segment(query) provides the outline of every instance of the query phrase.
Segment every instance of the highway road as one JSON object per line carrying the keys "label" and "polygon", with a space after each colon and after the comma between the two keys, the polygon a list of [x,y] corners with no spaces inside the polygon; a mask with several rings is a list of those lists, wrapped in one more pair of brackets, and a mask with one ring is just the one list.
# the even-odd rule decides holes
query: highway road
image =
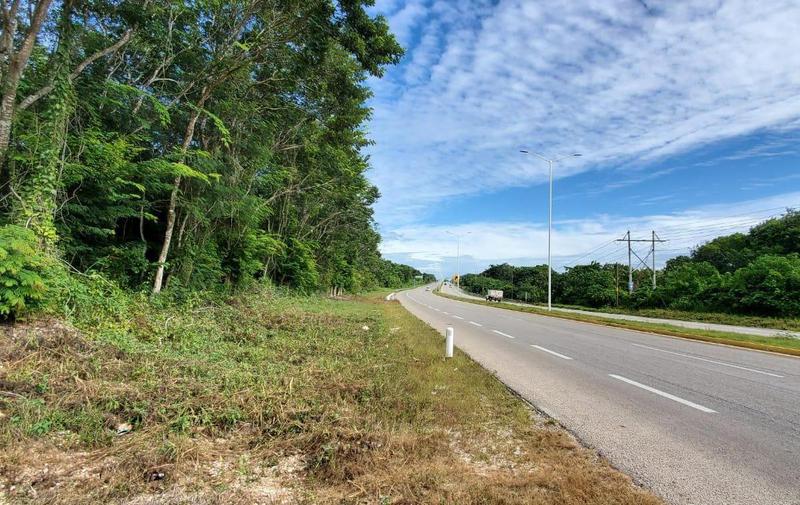
{"label": "highway road", "polygon": [[502,381],[576,434],[584,443],[599,450],[613,464],[672,504],[713,505],[800,505],[800,358],[796,358],[524,313],[447,299],[421,288],[400,293],[397,299],[412,313],[442,333],[448,325],[455,328],[455,345],[498,376]]}

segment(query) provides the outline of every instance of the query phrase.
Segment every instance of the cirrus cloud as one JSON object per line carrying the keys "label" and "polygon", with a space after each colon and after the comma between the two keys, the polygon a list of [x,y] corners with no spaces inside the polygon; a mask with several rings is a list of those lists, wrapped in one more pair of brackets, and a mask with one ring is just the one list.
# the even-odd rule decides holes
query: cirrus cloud
{"label": "cirrus cloud", "polygon": [[371,151],[373,170],[370,176],[384,196],[377,206],[377,218],[387,232],[418,223],[440,199],[542,182],[547,166],[520,157],[516,152],[523,145],[553,153],[583,152],[585,156],[559,167],[562,178],[591,169],[619,168],[633,161],[655,160],[710,143],[770,128],[797,128],[800,111],[800,4],[793,0],[750,1],[734,0],[676,2],[667,0],[600,0],[581,2],[510,0],[412,0],[379,4],[409,50],[405,63],[389,72],[387,79],[371,81],[375,94],[370,132],[377,144]]}

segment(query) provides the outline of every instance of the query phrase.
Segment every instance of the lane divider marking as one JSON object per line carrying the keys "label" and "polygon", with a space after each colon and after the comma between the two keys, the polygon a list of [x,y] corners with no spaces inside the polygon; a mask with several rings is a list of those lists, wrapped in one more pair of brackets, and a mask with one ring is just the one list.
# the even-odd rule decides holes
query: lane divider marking
{"label": "lane divider marking", "polygon": [[703,406],[657,389],[618,375],[613,374],[609,374],[609,376],[616,379],[645,390],[658,395],[672,400],[682,404],[696,409],[706,413],[716,413],[716,411],[712,409]]}
{"label": "lane divider marking", "polygon": [[469,324],[471,324],[475,326],[482,327],[483,325],[479,323],[473,321],[469,321]]}
{"label": "lane divider marking", "polygon": [[544,352],[548,353],[563,359],[568,360],[572,360],[573,358],[548,349],[537,345],[531,345],[531,347],[533,347]]}
{"label": "lane divider marking", "polygon": [[497,330],[493,330],[493,332],[500,335],[511,339],[514,339],[517,338],[513,336],[502,332]]}
{"label": "lane divider marking", "polygon": [[456,315],[451,316],[457,319],[461,320],[465,319],[464,318],[460,316]]}
{"label": "lane divider marking", "polygon": [[676,352],[657,348],[635,343],[632,343],[632,345],[652,350],[675,355],[697,360],[743,370],[779,378],[783,378],[784,376],[760,370],[750,368],[733,364],[709,359]]}

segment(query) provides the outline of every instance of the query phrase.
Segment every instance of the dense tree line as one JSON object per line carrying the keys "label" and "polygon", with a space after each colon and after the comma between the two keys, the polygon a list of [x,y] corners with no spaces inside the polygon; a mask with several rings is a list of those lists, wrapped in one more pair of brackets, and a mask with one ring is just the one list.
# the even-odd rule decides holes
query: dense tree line
{"label": "dense tree line", "polygon": [[[651,282],[652,274],[649,270],[634,270],[635,292],[627,294],[627,265],[593,263],[566,268],[564,272],[553,272],[554,303],[595,307],[661,308],[708,312],[721,312],[790,317],[800,317],[800,211],[789,210],[783,217],[768,220],[754,227],[747,233],[740,233],[719,237],[695,248],[690,255],[669,259],[664,268],[657,271],[657,288],[653,290]],[[506,297],[540,303],[547,301],[547,266],[519,267],[504,264],[494,265],[479,275],[469,274],[462,277],[460,286],[469,291],[483,295],[489,289],[503,289]]]}
{"label": "dense tree line", "polygon": [[428,273],[424,273],[414,268],[407,265],[396,263],[383,259],[375,270],[376,277],[380,286],[385,287],[389,287],[408,286],[426,283],[430,283],[436,280],[434,275]]}
{"label": "dense tree line", "polygon": [[383,18],[368,14],[369,0],[2,0],[0,50],[0,222],[17,242],[33,241],[36,252],[58,257],[78,271],[100,271],[128,287],[158,292],[165,288],[193,290],[222,284],[236,286],[260,277],[308,291],[329,288],[355,290],[407,280],[407,276],[392,273],[378,253],[379,234],[374,229],[371,206],[380,195],[364,176],[369,162],[361,150],[370,143],[362,126],[369,116],[367,77],[378,77],[403,54]]}

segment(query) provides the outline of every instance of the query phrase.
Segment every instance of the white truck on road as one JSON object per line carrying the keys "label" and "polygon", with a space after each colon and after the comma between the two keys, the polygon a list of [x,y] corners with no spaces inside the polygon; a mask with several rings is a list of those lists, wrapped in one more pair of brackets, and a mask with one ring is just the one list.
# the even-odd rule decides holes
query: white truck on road
{"label": "white truck on road", "polygon": [[487,291],[486,300],[488,301],[492,301],[501,302],[503,298],[503,290],[490,289]]}

